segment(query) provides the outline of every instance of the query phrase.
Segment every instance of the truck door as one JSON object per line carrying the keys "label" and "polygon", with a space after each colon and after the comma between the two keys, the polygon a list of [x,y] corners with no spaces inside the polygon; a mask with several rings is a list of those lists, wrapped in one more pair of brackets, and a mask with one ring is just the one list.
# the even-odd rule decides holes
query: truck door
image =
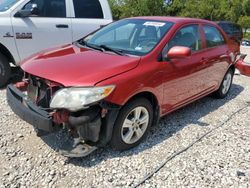
{"label": "truck door", "polygon": [[21,59],[23,59],[30,55],[45,49],[55,46],[67,43],[71,43],[72,41],[71,19],[69,18],[68,1],[64,0],[31,0],[20,8],[20,9],[24,10],[29,9],[33,6],[37,6],[38,11],[36,15],[31,15],[27,17],[16,17],[14,14],[12,17],[12,23],[17,46],[19,54]]}
{"label": "truck door", "polygon": [[112,16],[107,0],[73,0],[69,2],[71,2],[72,12],[72,27],[73,39],[74,41],[79,39],[96,30],[103,26],[104,26],[112,22]]}

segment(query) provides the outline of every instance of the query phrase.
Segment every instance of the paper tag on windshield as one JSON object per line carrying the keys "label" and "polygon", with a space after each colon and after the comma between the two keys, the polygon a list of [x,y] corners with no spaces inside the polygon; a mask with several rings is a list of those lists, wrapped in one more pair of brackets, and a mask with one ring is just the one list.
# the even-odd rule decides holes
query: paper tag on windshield
{"label": "paper tag on windshield", "polygon": [[162,22],[146,22],[142,25],[147,26],[149,26],[162,27],[166,24]]}

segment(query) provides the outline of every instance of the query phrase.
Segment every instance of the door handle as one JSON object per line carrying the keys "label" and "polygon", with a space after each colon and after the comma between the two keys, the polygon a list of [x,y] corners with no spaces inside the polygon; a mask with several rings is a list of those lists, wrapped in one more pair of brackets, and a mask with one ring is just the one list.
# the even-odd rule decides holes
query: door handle
{"label": "door handle", "polygon": [[69,28],[69,25],[63,24],[57,24],[56,27],[59,28]]}

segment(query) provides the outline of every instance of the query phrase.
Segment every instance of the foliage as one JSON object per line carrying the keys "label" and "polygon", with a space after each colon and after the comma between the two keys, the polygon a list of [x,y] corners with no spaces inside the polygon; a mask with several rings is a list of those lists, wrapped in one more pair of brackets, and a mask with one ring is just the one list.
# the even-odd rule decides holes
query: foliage
{"label": "foliage", "polygon": [[250,40],[250,33],[244,33],[244,34],[243,38],[246,39]]}
{"label": "foliage", "polygon": [[250,29],[250,16],[243,16],[241,17],[240,17],[238,22],[242,27],[243,29],[244,27],[244,33],[246,33],[247,29]]}
{"label": "foliage", "polygon": [[[250,0],[197,0],[109,0],[110,4],[112,8],[114,18],[118,19],[126,17],[139,16],[149,16],[156,15],[160,16],[162,15],[179,16],[200,18],[204,19],[213,20],[225,20],[229,21],[238,22],[239,18],[245,16],[250,16]],[[239,22],[240,24],[243,22]]]}
{"label": "foliage", "polygon": [[249,16],[250,16],[250,0],[244,0],[243,3],[244,15]]}
{"label": "foliage", "polygon": [[124,3],[122,17],[140,16],[148,16],[163,15],[164,13],[164,1],[162,0],[124,0]]}

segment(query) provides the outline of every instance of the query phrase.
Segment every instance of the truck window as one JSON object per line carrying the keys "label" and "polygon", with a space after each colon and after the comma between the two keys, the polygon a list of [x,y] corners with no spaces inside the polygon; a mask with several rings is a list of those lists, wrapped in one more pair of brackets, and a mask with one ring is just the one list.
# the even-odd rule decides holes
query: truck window
{"label": "truck window", "polygon": [[0,12],[2,12],[6,11],[11,7],[19,1],[17,0],[0,0]]}
{"label": "truck window", "polygon": [[65,18],[66,16],[66,7],[65,0],[32,0],[24,6],[23,9],[30,9],[32,5],[33,4],[37,4],[39,11],[39,15],[36,16],[43,17],[50,17]]}
{"label": "truck window", "polygon": [[75,17],[76,18],[104,18],[102,8],[100,3],[99,0],[73,0],[74,5]]}

